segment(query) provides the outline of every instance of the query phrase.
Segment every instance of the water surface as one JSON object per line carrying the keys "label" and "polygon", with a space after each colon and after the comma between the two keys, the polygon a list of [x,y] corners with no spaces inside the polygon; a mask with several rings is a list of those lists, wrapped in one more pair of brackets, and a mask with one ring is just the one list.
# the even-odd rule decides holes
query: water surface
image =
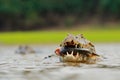
{"label": "water surface", "polygon": [[17,46],[5,46],[1,45],[0,48],[0,80],[120,80],[120,44],[96,44],[96,50],[98,54],[102,55],[102,60],[98,62],[95,64],[89,64],[68,63],[70,64],[66,63],[59,62],[59,58],[58,57],[46,58],[48,59],[44,58],[47,57],[49,55],[54,54],[54,51],[57,46],[55,45],[41,46],[43,45],[32,46],[34,49],[38,51],[38,52],[34,54],[34,53],[21,54],[15,53],[15,50],[19,47]]}

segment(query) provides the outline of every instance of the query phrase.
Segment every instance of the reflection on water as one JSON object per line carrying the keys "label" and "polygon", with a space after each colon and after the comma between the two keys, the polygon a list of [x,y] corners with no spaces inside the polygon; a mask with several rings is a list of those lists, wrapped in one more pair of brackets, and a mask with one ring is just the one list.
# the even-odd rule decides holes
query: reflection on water
{"label": "reflection on water", "polygon": [[55,50],[56,46],[50,46],[52,45],[46,46],[32,46],[40,52],[34,54],[30,54],[28,53],[24,55],[14,53],[17,47],[18,46],[1,46],[0,49],[0,80],[74,80],[72,79],[77,80],[120,80],[120,44],[96,44],[97,53],[101,55],[102,55],[102,60],[100,61],[95,64],[89,64],[71,63],[65,63],[59,62],[59,58],[58,57],[44,58],[47,56],[54,53],[54,48]]}

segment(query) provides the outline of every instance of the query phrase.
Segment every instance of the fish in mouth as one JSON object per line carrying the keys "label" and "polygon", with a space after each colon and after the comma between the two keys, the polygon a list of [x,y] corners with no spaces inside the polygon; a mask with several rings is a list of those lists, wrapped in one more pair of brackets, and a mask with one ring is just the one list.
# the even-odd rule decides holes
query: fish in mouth
{"label": "fish in mouth", "polygon": [[74,62],[89,63],[95,63],[97,60],[99,56],[100,55],[96,54],[95,48],[93,44],[91,42],[84,38],[82,34],[75,36],[71,34],[67,34],[69,35],[64,39],[60,45],[60,47],[55,50],[56,56],[57,54],[60,58],[60,61],[65,62]]}

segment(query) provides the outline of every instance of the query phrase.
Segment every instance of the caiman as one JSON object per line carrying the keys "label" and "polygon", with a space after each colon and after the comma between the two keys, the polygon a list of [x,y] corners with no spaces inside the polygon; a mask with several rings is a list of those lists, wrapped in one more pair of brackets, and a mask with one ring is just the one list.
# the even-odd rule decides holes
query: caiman
{"label": "caiman", "polygon": [[60,59],[60,61],[65,62],[78,62],[92,64],[92,63],[96,63],[97,60],[100,56],[96,53],[95,46],[92,44],[94,43],[92,43],[83,36],[83,34],[80,34],[75,36],[71,34],[68,34],[67,36],[62,42],[59,47],[59,49],[58,47],[55,51],[56,55],[58,55]]}

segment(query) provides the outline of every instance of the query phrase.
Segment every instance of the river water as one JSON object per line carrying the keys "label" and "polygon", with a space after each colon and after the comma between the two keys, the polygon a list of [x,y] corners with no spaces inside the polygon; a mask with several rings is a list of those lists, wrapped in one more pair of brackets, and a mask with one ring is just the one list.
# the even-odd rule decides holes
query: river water
{"label": "river water", "polygon": [[23,54],[15,53],[15,50],[19,47],[17,46],[9,46],[1,45],[0,48],[0,80],[120,80],[120,44],[95,44],[97,53],[101,55],[102,57],[102,59],[95,64],[89,64],[71,63],[64,63],[60,62],[58,57],[44,58],[47,57],[49,55],[54,54],[54,50],[58,47],[55,45],[47,45],[43,46],[43,45],[32,46],[36,51],[37,49],[37,53],[28,53],[24,55]]}

